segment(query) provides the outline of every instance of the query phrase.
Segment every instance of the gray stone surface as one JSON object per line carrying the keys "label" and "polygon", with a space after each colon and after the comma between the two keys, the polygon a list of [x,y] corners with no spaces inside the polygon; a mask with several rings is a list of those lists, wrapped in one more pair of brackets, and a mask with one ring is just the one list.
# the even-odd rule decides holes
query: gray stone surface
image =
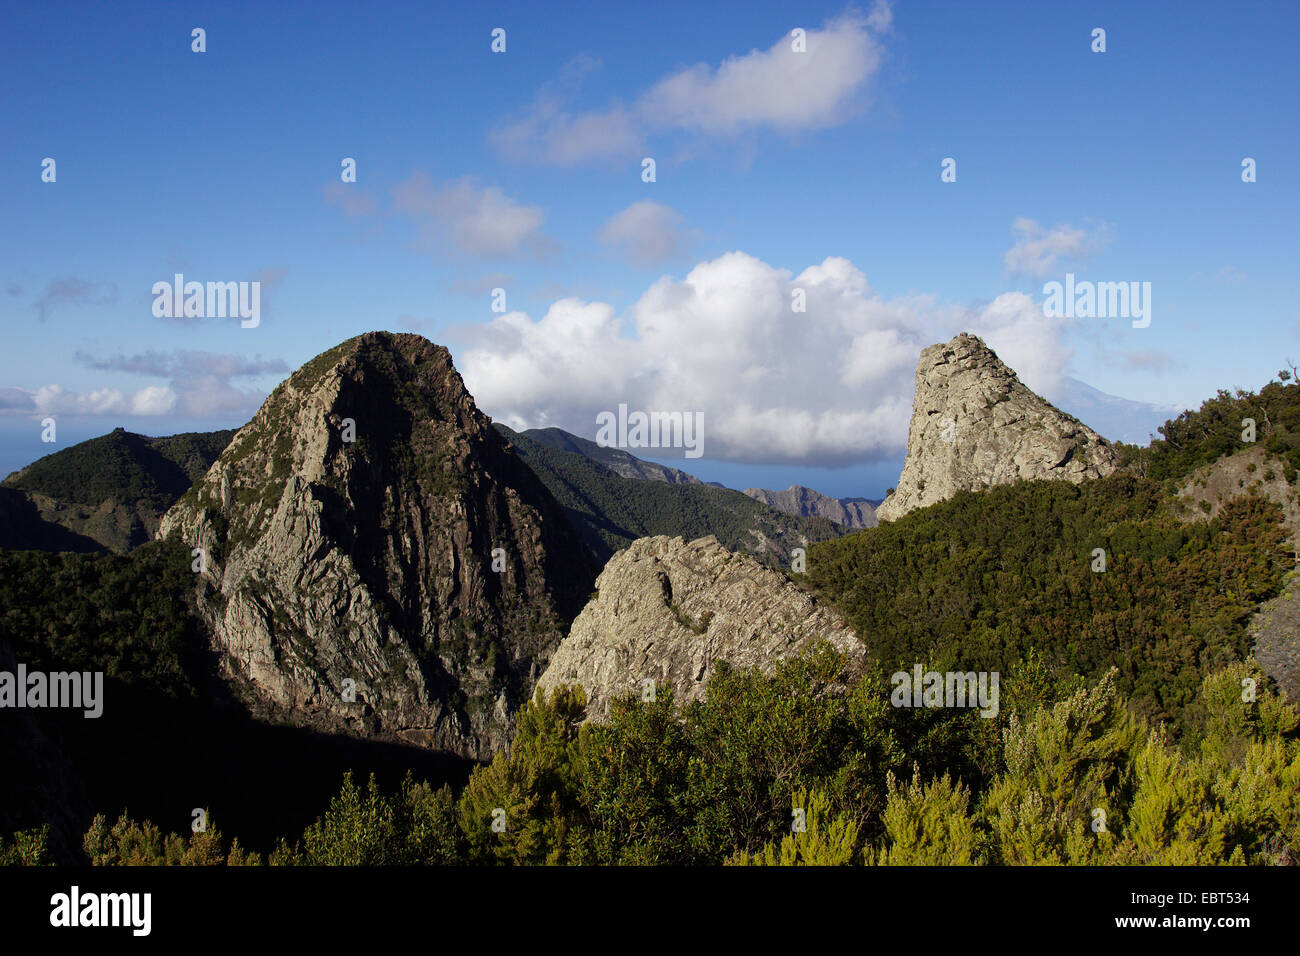
{"label": "gray stone surface", "polygon": [[[551,496],[476,408],[445,350],[418,336],[368,333],[316,358],[278,387],[207,472],[163,517],[159,536],[175,535],[208,553],[207,572],[196,576],[197,604],[227,676],[258,715],[325,730],[388,736],[481,760],[507,744],[513,732],[513,718],[593,585],[595,565]],[[355,421],[355,442],[343,441],[344,419]],[[493,550],[500,548],[502,571],[493,570]]]}
{"label": "gray stone surface", "polygon": [[852,630],[833,610],[817,605],[809,594],[751,557],[727,551],[711,536],[691,541],[660,536],[639,539],[611,559],[597,581],[598,593],[579,615],[538,684],[546,690],[562,684],[581,685],[588,694],[588,719],[605,720],[614,697],[643,693],[644,681],[653,680],[657,689],[670,685],[679,706],[700,698],[718,661],[725,660],[739,668],[756,666],[765,669],[821,638],[860,661],[866,652]]}
{"label": "gray stone surface", "polygon": [[963,332],[950,342],[924,348],[918,363],[906,462],[896,490],[875,511],[880,521],[894,520],[913,510],[947,499],[960,490],[976,490],[1019,480],[1060,479],[1076,483],[1110,474],[1116,469],[1117,453],[1105,438],[1029,390],[980,338]]}

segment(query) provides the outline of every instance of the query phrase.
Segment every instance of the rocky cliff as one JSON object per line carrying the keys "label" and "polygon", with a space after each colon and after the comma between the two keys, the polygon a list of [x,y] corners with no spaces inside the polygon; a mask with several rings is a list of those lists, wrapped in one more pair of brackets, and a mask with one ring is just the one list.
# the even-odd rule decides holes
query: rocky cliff
{"label": "rocky cliff", "polygon": [[863,498],[834,498],[800,485],[791,485],[788,489],[781,491],[751,488],[744,491],[747,496],[785,513],[802,517],[823,517],[849,529],[859,529],[873,527],[877,524],[875,509],[870,500]]}
{"label": "rocky cliff", "polygon": [[514,716],[593,585],[595,563],[552,497],[477,409],[445,349],[413,334],[369,333],[343,343],[303,366],[275,390],[202,478],[164,515],[159,536],[177,535],[204,554],[207,569],[196,575],[197,603],[227,675],[259,715],[326,730],[396,738],[481,759],[509,742]]}
{"label": "rocky cliff", "polygon": [[714,666],[724,660],[739,668],[757,666],[764,669],[821,638],[860,660],[866,651],[848,626],[835,612],[816,604],[808,594],[751,557],[727,551],[711,536],[691,541],[661,536],[640,539],[611,559],[597,581],[598,592],[574,622],[570,633],[556,651],[538,686],[549,689],[562,684],[579,684],[588,692],[588,719],[605,720],[613,698],[629,694],[644,695],[647,681],[653,681],[656,695],[665,686],[673,688],[675,701],[681,705],[702,697]]}
{"label": "rocky cliff", "polygon": [[875,511],[879,520],[894,520],[910,511],[945,499],[960,491],[1010,483],[1017,480],[1060,479],[1078,482],[1110,474],[1117,467],[1117,454],[1108,440],[1030,391],[978,336],[962,333],[949,342],[923,349],[916,371],[914,406],[909,428],[907,457],[897,490]]}

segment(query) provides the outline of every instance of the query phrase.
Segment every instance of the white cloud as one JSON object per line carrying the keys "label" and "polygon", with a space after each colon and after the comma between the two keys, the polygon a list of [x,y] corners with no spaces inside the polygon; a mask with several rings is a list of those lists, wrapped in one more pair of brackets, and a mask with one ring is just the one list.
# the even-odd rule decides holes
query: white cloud
{"label": "white cloud", "polygon": [[1036,221],[1021,217],[1012,222],[1012,228],[1019,236],[1012,248],[1005,253],[1004,262],[1010,273],[1041,277],[1057,272],[1062,260],[1084,258],[1098,252],[1106,243],[1106,228],[1104,224],[1091,231],[1081,228],[1062,225],[1050,230],[1043,229]]}
{"label": "white cloud", "polygon": [[654,83],[630,105],[614,103],[603,108],[573,112],[565,104],[576,95],[584,75],[599,65],[588,57],[571,64],[561,82],[543,87],[527,111],[492,134],[492,141],[501,152],[519,159],[566,165],[596,159],[625,158],[642,152],[650,134],[683,133],[698,137],[726,137],[767,129],[788,133],[822,129],[842,124],[861,112],[869,80],[879,71],[884,56],[877,35],[888,30],[893,18],[887,3],[879,3],[867,17],[850,12],[806,33],[806,52],[794,52],[789,32],[764,49],[729,57],[716,66],[702,63],[677,70]]}
{"label": "white cloud", "polygon": [[468,256],[491,256],[512,255],[523,251],[544,252],[549,242],[538,232],[545,217],[540,207],[520,204],[496,187],[478,187],[469,177],[451,181],[438,186],[424,173],[418,172],[393,188],[393,205],[395,210],[408,216],[418,224],[422,241],[431,245],[448,245]]}
{"label": "white cloud", "polygon": [[162,386],[148,386],[133,394],[130,399],[130,405],[132,413],[138,415],[161,415],[169,412],[176,406],[177,396],[170,388]]}
{"label": "white cloud", "polygon": [[152,416],[176,415],[189,419],[219,418],[223,420],[249,419],[267,395],[266,389],[236,387],[231,380],[279,377],[289,370],[284,360],[187,350],[166,352],[148,351],[129,356],[118,353],[101,359],[80,350],[74,356],[81,365],[96,371],[168,379],[167,385],[150,385],[135,390],[104,387],[81,393],[58,384],[45,385],[33,390],[12,387],[0,389],[0,414],[39,415],[49,414],[83,417]]}
{"label": "white cloud", "polygon": [[175,408],[176,396],[170,388],[150,386],[131,393],[112,388],[102,388],[87,392],[70,391],[57,384],[41,386],[32,392],[20,389],[8,390],[15,392],[25,392],[31,400],[24,408],[7,407],[5,411],[14,411],[29,415],[64,415],[82,417],[117,415],[163,415]]}
{"label": "white cloud", "polygon": [[494,131],[490,137],[499,151],[517,159],[539,159],[555,165],[571,165],[594,159],[604,159],[629,156],[644,152],[644,135],[632,115],[621,107],[575,115],[565,110],[561,102],[543,93],[524,116]]}
{"label": "white cloud", "polygon": [[[589,437],[594,434],[596,412],[616,409],[620,402],[648,411],[702,411],[705,415],[705,455],[717,459],[830,466],[894,457],[905,447],[912,400],[915,364],[922,348],[966,330],[978,334],[1039,393],[1055,388],[1071,353],[1060,343],[1061,321],[1046,318],[1030,296],[1010,292],[977,309],[939,303],[931,295],[885,300],[871,288],[864,274],[846,259],[831,257],[795,276],[739,251],[696,265],[682,280],[667,276],[653,283],[621,317],[609,303],[559,300],[537,321],[517,311],[478,328],[456,359],[471,393],[488,414],[518,428],[556,425]],[[806,292],[807,311],[792,312],[792,292],[798,287]]]}
{"label": "white cloud", "polygon": [[601,229],[598,237],[602,243],[617,248],[634,264],[640,266],[655,266],[686,254],[691,237],[681,226],[682,217],[668,206],[648,200],[641,200],[631,204],[610,218]]}
{"label": "white cloud", "polygon": [[80,363],[91,369],[170,379],[168,387],[150,386],[133,395],[129,403],[133,413],[143,415],[160,415],[175,411],[188,418],[249,418],[266,397],[265,390],[240,388],[231,383],[236,379],[277,378],[289,371],[284,360],[191,350],[160,352],[150,350],[143,353],[127,356],[119,354],[100,359],[79,350],[74,356]]}

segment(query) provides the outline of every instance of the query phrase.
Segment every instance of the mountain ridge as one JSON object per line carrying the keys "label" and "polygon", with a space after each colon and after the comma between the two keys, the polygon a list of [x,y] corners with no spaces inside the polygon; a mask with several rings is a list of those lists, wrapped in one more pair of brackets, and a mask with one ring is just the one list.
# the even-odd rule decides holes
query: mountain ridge
{"label": "mountain ridge", "polygon": [[744,489],[744,494],[786,513],[807,517],[812,516],[824,517],[848,529],[857,530],[876,526],[877,520],[875,508],[882,502],[860,497],[836,498],[822,494],[806,486],[793,484],[783,491],[752,488]]}
{"label": "mountain ridge", "polygon": [[543,445],[499,422],[493,427],[507,437],[564,508],[567,515],[602,564],[638,538],[660,535],[683,536],[691,539],[714,534],[731,550],[753,554],[771,566],[789,566],[794,549],[842,534],[842,529],[823,518],[787,515],[737,491],[700,482],[672,483],[663,480],[625,477],[581,453]]}

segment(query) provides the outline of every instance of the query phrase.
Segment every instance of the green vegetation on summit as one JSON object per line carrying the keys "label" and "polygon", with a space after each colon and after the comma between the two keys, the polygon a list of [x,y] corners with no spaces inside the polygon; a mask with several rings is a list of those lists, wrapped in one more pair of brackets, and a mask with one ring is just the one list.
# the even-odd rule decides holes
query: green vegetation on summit
{"label": "green vegetation on summit", "polygon": [[3,512],[11,516],[0,540],[6,547],[47,550],[107,550],[123,553],[153,538],[162,515],[210,466],[235,435],[234,429],[151,438],[118,428],[106,435],[91,439],[46,456],[6,478],[0,487],[5,493]]}

